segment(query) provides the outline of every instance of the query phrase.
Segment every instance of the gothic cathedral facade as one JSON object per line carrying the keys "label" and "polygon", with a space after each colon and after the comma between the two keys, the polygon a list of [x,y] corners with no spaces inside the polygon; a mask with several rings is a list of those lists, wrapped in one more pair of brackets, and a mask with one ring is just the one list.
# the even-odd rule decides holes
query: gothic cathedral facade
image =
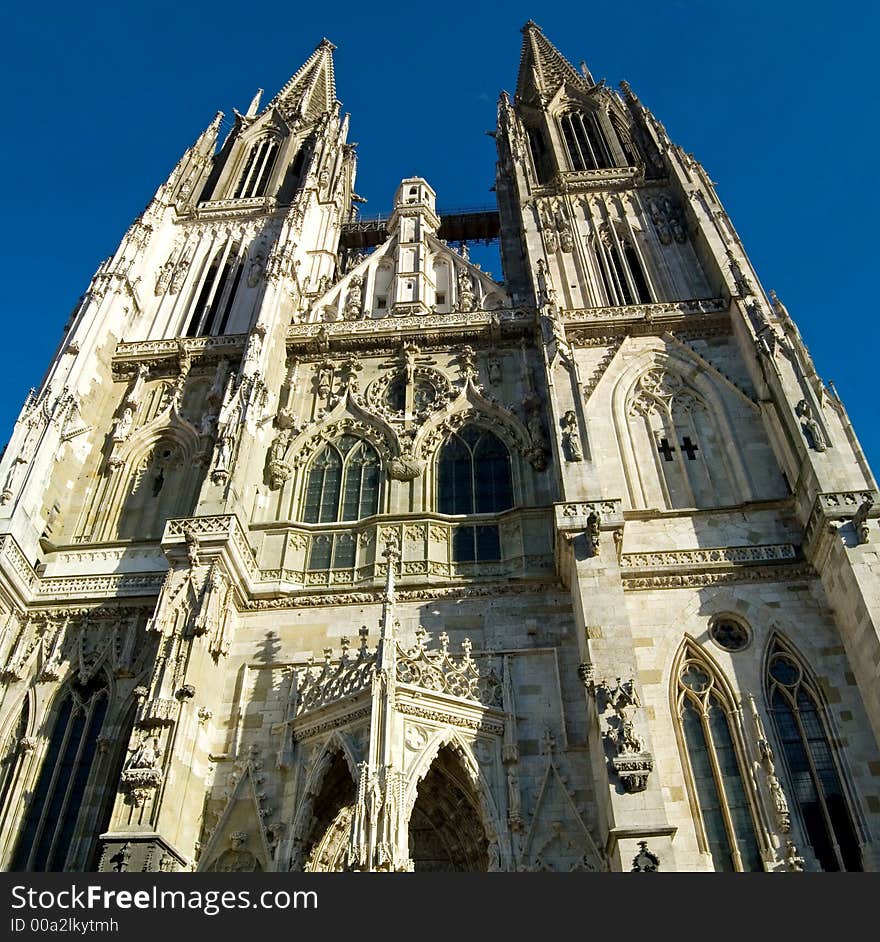
{"label": "gothic cathedral facade", "polygon": [[[219,114],[182,158],[79,301],[42,386],[27,398],[0,466],[0,867],[7,870],[752,871],[880,869],[880,513],[876,485],[839,397],[820,378],[785,306],[764,292],[709,177],[623,82],[619,93],[571,66],[532,22],[525,25],[516,94],[498,101],[496,211],[438,215],[435,192],[422,177],[401,181],[388,219],[358,218],[354,150],[335,92],[333,46],[325,40],[267,106],[257,96],[221,145]],[[468,241],[500,239],[503,282],[469,260]]]}

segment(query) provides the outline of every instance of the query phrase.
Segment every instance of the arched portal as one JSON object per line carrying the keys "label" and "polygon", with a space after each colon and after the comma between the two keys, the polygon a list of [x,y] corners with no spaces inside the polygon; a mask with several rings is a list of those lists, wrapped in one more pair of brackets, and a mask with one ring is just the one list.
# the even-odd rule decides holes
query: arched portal
{"label": "arched portal", "polygon": [[324,778],[320,795],[314,802],[312,825],[306,844],[306,870],[313,872],[339,872],[347,870],[346,852],[348,847],[351,821],[356,799],[356,789],[342,751],[335,753]]}
{"label": "arched portal", "polygon": [[416,872],[486,872],[489,868],[489,843],[482,823],[478,797],[472,783],[455,754],[449,747],[443,747],[419,787],[409,823],[409,853]]}

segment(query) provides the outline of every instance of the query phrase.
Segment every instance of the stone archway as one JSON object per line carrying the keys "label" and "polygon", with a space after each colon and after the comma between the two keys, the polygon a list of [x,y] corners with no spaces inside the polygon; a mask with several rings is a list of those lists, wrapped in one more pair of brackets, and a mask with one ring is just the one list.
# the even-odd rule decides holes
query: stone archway
{"label": "stone archway", "polygon": [[334,753],[324,779],[320,794],[314,803],[313,822],[306,844],[306,870],[312,872],[340,872],[348,869],[346,854],[349,845],[350,827],[356,799],[356,787],[342,751]]}
{"label": "stone archway", "polygon": [[416,872],[486,872],[489,868],[489,842],[482,822],[477,794],[459,759],[451,748],[443,747],[419,785],[409,824],[409,855]]}

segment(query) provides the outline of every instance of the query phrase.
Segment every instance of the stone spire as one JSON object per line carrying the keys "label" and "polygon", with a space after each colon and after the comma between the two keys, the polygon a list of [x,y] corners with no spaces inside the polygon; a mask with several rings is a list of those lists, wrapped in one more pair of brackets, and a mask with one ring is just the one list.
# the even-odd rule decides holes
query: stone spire
{"label": "stone spire", "polygon": [[516,100],[530,102],[550,98],[564,83],[583,90],[590,88],[593,84],[570,63],[543,34],[540,27],[530,19],[522,29],[523,41],[516,90]]}
{"label": "stone spire", "polygon": [[324,37],[306,62],[291,78],[272,100],[267,107],[276,107],[286,116],[308,116],[313,119],[319,117],[321,113],[334,111],[336,103],[335,75],[332,54],[336,47]]}

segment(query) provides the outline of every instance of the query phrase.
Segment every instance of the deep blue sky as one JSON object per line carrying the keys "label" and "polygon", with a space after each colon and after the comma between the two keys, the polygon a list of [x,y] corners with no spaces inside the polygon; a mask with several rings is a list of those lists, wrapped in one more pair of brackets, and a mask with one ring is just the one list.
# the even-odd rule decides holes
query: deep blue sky
{"label": "deep blue sky", "polygon": [[7,355],[0,379],[0,441],[5,441],[29,386],[38,385],[69,313],[101,260],[109,254],[176,160],[216,111],[245,110],[257,86],[272,96],[326,35],[336,44],[337,94],[352,117],[351,140],[359,142],[358,192],[368,198],[365,215],[384,211],[401,177],[419,173],[435,186],[441,207],[481,205],[492,201],[495,144],[484,132],[494,126],[497,94],[514,88],[521,43],[520,27],[531,16],[575,66],[584,58],[595,76],[615,85],[625,77],[676,140],[705,164],[766,288],[775,288],[796,320],[823,378],[834,380],[872,464],[880,468],[880,430],[876,403],[876,270],[873,225],[879,206],[873,171],[877,163],[876,37],[880,24],[877,4],[699,0],[504,4],[332,3],[119,2],[21,4],[5,21],[0,71],[6,107],[0,163],[6,219],[0,230],[0,270]]}

